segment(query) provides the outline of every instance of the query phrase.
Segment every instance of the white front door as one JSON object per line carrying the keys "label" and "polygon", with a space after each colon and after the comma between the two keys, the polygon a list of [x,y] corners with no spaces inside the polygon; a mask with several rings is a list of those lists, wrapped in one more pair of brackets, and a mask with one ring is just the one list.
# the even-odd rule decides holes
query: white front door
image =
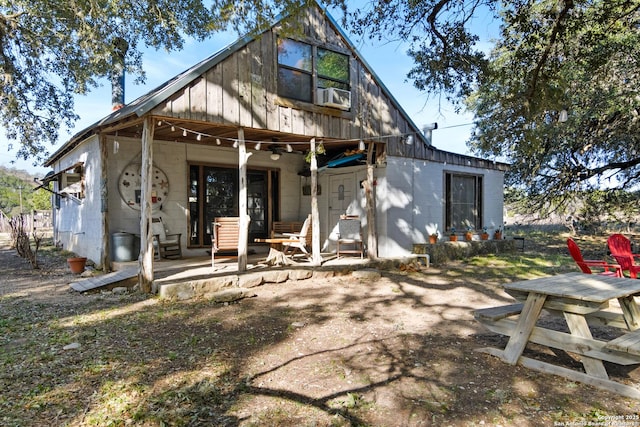
{"label": "white front door", "polygon": [[331,175],[329,181],[330,192],[329,199],[329,221],[330,239],[334,241],[337,237],[337,226],[340,215],[351,213],[349,209],[351,206],[355,207],[357,202],[355,198],[355,184],[356,178],[354,173]]}

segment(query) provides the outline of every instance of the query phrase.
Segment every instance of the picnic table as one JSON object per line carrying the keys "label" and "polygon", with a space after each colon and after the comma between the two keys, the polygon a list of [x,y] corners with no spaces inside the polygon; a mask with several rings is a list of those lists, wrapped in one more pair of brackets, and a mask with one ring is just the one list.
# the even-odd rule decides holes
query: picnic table
{"label": "picnic table", "polygon": [[[633,296],[640,294],[640,280],[579,273],[570,273],[549,277],[505,284],[503,289],[519,302],[501,306],[475,310],[474,317],[491,331],[509,336],[505,349],[483,348],[478,350],[498,357],[510,364],[518,363],[528,368],[565,377],[573,381],[578,381],[640,400],[640,390],[636,388],[610,379],[604,365],[604,361],[622,365],[640,364],[640,310]],[[584,372],[527,357],[522,355],[527,343],[534,343],[578,355],[584,368]],[[543,309],[551,313],[564,317],[569,333],[537,325]],[[589,325],[607,325],[620,329],[620,336],[609,340],[595,339],[592,335]],[[618,304],[610,308],[610,303],[617,300]]]}

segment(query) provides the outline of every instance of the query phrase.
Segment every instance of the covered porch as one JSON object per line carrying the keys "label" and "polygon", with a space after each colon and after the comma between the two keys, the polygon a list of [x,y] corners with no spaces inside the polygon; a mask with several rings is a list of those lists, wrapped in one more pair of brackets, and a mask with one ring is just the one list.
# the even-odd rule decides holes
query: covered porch
{"label": "covered porch", "polygon": [[[249,270],[249,248],[260,231],[265,238],[271,234],[273,221],[285,218],[286,208],[297,213],[292,219],[298,221],[303,214],[310,214],[313,237],[309,246],[310,258],[306,261],[318,267],[325,261],[321,253],[326,235],[322,236],[320,230],[329,226],[318,206],[318,184],[319,154],[333,155],[347,151],[359,151],[369,168],[365,185],[372,189],[374,160],[385,145],[355,140],[317,140],[312,138],[304,142],[305,136],[209,124],[205,127],[198,127],[198,122],[188,123],[156,116],[146,116],[142,122],[125,120],[115,128],[108,129],[101,144],[114,146],[114,154],[110,154],[108,166],[105,158],[101,163],[108,169],[109,181],[120,186],[129,183],[127,170],[132,167],[136,170],[129,175],[139,178],[139,191],[131,187],[110,193],[111,205],[126,203],[128,209],[122,208],[107,213],[105,237],[139,218],[140,250],[140,281],[148,291],[156,278],[152,246],[153,232],[149,226],[156,215],[162,215],[172,231],[181,232],[185,256],[191,259],[211,249],[212,226],[219,215],[238,217],[237,244],[237,256],[232,259],[238,271]],[[304,194],[297,183],[291,182],[285,185],[286,178],[300,180],[305,168],[309,182],[309,193],[303,204]],[[251,171],[265,171],[260,181],[262,190],[253,192]],[[137,164],[132,166],[131,157],[138,149]],[[375,244],[369,246],[369,257],[375,257]],[[374,224],[372,208],[367,217],[367,223]],[[167,165],[171,157],[175,157],[170,170]],[[278,156],[289,156],[276,164]],[[167,191],[160,192],[166,182]],[[296,208],[287,208],[292,203]],[[347,204],[353,199],[345,199]],[[155,178],[159,173],[162,179]]]}
{"label": "covered porch", "polygon": [[[303,256],[295,256],[292,263],[280,266],[275,266],[264,263],[270,251],[268,245],[250,245],[246,268],[243,272],[238,268],[237,257],[223,255],[216,259],[216,266],[212,268],[210,256],[206,254],[178,259],[164,259],[153,264],[153,289],[161,298],[172,299],[188,299],[200,297],[210,298],[221,302],[230,301],[249,296],[251,288],[267,283],[280,283],[290,280],[303,280],[313,278],[350,274],[356,271],[365,271],[382,267],[379,261],[363,259],[358,256],[338,256],[334,253],[323,253],[321,266],[317,266]],[[116,288],[130,288],[138,284],[138,261],[114,263],[115,272],[80,280],[71,284],[73,290],[83,293],[99,292]],[[417,262],[417,256],[384,261],[386,267]]]}

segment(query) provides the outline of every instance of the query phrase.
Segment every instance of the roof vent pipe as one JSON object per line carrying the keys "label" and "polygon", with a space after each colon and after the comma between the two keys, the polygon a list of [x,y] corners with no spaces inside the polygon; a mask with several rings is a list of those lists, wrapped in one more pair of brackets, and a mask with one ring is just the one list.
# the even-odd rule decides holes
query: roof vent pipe
{"label": "roof vent pipe", "polygon": [[112,111],[115,111],[123,107],[125,103],[125,91],[124,87],[125,83],[125,59],[128,48],[128,43],[122,37],[118,37],[113,40],[114,49],[113,50],[114,57],[113,58],[113,68],[111,74],[112,96]]}
{"label": "roof vent pipe", "polygon": [[438,129],[438,124],[439,123],[435,122],[423,126],[423,133],[427,142],[427,145],[430,146],[432,145],[432,131]]}

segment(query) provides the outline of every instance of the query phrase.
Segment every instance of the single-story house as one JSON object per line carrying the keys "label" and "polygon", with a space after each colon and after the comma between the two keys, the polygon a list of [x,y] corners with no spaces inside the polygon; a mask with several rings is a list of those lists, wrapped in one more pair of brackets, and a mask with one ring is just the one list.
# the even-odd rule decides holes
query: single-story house
{"label": "single-story house", "polygon": [[109,268],[112,234],[126,232],[142,236],[141,252],[149,248],[149,218],[161,217],[168,230],[182,235],[183,256],[200,255],[211,249],[212,220],[223,215],[246,217],[244,240],[252,244],[255,238],[268,237],[274,220],[299,221],[313,213],[316,251],[335,251],[336,225],[341,214],[360,216],[365,236],[376,237],[373,257],[395,257],[411,253],[413,243],[426,243],[432,229],[444,236],[451,227],[496,228],[503,224],[503,183],[506,164],[435,149],[428,135],[413,122],[330,15],[317,4],[299,17],[284,18],[260,34],[242,38],[76,134],[44,163],[53,169],[44,182],[54,182],[54,238],[64,247]]}

